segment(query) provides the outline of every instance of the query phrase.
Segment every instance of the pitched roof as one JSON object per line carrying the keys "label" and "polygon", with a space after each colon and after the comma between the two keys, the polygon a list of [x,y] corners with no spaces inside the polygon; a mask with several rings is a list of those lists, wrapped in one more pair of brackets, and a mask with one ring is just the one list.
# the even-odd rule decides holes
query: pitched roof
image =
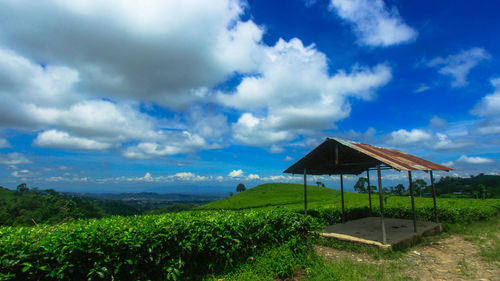
{"label": "pitched roof", "polygon": [[380,164],[382,166],[386,168],[392,168],[401,171],[405,171],[420,170],[424,171],[435,170],[449,171],[454,169],[415,156],[398,150],[379,147],[336,138],[327,138],[325,141],[301,159],[284,171],[284,173],[300,174],[304,173],[305,168],[308,174],[320,175],[327,174],[359,174]]}

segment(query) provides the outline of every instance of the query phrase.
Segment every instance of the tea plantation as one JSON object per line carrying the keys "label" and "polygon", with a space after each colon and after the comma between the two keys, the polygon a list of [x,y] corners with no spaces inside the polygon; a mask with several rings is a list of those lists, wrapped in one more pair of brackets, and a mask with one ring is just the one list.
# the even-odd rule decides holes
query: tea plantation
{"label": "tea plantation", "polygon": [[[313,231],[324,225],[340,222],[340,192],[327,188],[309,187],[309,216],[303,215],[303,186],[290,184],[265,184],[222,200],[208,204],[195,211],[158,215],[149,215],[83,220],[55,225],[40,225],[36,227],[0,227],[0,280],[195,280],[199,280],[212,274],[224,273],[251,261],[258,255],[284,245],[293,254],[308,246]],[[498,214],[500,199],[448,199],[438,198],[439,216],[442,221],[453,222],[466,222],[483,219]],[[366,194],[345,193],[347,219],[369,216],[368,198]],[[386,216],[411,218],[410,198],[393,196],[386,199]],[[432,198],[416,198],[417,214],[420,221],[433,219]],[[373,212],[377,213],[376,203],[378,198],[373,196]]]}

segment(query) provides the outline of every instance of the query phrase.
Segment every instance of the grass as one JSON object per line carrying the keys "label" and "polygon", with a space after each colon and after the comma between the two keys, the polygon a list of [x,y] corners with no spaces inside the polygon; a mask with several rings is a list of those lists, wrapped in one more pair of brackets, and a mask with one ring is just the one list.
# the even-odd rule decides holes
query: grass
{"label": "grass", "polygon": [[449,233],[453,233],[462,235],[468,240],[479,246],[481,250],[480,254],[483,260],[490,262],[500,262],[500,215],[498,215],[483,221],[474,222],[470,224],[452,224],[446,225],[447,231]]}
{"label": "grass", "polygon": [[374,264],[358,262],[346,257],[332,262],[318,261],[314,263],[312,267],[308,268],[309,274],[304,280],[318,281],[331,280],[408,280],[408,277],[400,273],[401,269],[407,266],[398,262],[392,262],[381,264]]}
{"label": "grass", "polygon": [[313,243],[308,246],[306,246],[300,251],[294,252],[286,245],[280,246],[256,256],[254,259],[249,261],[237,269],[222,275],[210,276],[203,280],[208,281],[223,280],[225,281],[282,280],[293,275],[302,280],[407,280],[409,279],[400,273],[401,269],[409,265],[396,260],[381,264],[375,264],[360,262],[345,257],[332,262],[326,261],[315,253],[312,247]]}
{"label": "grass", "polygon": [[[279,183],[267,183],[252,188],[232,196],[197,207],[196,209],[203,210],[228,209],[239,209],[260,208],[276,206],[283,206],[290,209],[304,209],[304,186],[301,184]],[[309,209],[339,207],[341,203],[341,195],[340,191],[334,189],[307,185],[307,200]],[[364,193],[344,192],[345,208],[360,208],[369,206],[369,199],[368,194]],[[448,208],[456,206],[458,201],[462,205],[474,207],[473,206],[477,205],[479,199],[437,198],[437,203],[438,209],[443,208]],[[384,202],[384,206],[388,208],[409,208],[411,202],[409,197],[401,196],[386,196]],[[417,208],[422,207],[432,207],[432,203],[433,199],[428,197],[415,197],[415,204]],[[496,199],[480,200],[481,205],[489,206],[500,207],[500,200]],[[379,204],[378,193],[372,193],[372,205],[375,210]]]}
{"label": "grass", "polygon": [[[198,207],[197,209],[236,209],[259,208],[273,206],[280,206],[285,205],[303,207],[304,190],[304,186],[300,184],[268,183],[247,190],[247,191],[239,193],[233,196]],[[325,203],[340,197],[340,192],[336,190],[332,189],[314,186],[308,186],[307,192],[308,204],[319,203]]]}
{"label": "grass", "polygon": [[[404,258],[407,253],[417,248],[455,234],[463,235],[466,239],[478,245],[481,249],[480,255],[488,262],[500,262],[500,214],[489,219],[468,224],[444,224],[445,232],[438,235],[426,237],[417,244],[410,247],[398,248],[391,251],[386,251],[373,247],[331,239],[327,239],[319,237],[312,240],[300,252],[294,252],[286,246],[281,246],[270,250],[255,257],[255,260],[249,262],[229,273],[218,276],[211,276],[207,280],[222,280],[226,281],[237,280],[280,280],[280,278],[295,276],[302,280],[318,281],[331,280],[418,280],[419,276],[407,276],[406,270],[412,266],[412,262]],[[354,253],[367,254],[377,261],[384,262],[359,262],[348,257],[342,257],[338,259],[327,261],[317,255],[313,249],[314,245],[326,246],[339,250],[349,251]],[[468,279],[473,275],[467,261],[463,259],[458,263],[461,276]]]}

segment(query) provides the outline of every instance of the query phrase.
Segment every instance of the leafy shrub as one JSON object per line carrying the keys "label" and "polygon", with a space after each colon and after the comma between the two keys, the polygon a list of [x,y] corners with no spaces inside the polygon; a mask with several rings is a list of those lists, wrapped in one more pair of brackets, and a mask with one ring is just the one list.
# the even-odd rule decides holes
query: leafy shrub
{"label": "leafy shrub", "polygon": [[53,226],[27,227],[0,227],[0,279],[35,280],[70,280],[95,279],[118,280],[185,280],[196,279],[202,274],[230,269],[236,264],[249,258],[253,252],[253,245],[257,245],[262,250],[285,243],[302,241],[315,226],[313,219],[292,211],[282,210],[262,210],[256,211],[237,212],[233,211],[189,212],[172,214],[125,217],[116,217],[75,222]]}
{"label": "leafy shrub", "polygon": [[[438,198],[437,209],[439,220],[443,222],[454,223],[466,223],[485,219],[498,213],[500,209],[500,200],[496,199],[476,200],[478,199],[446,199]],[[388,217],[408,219],[412,219],[413,215],[411,207],[410,199],[406,197],[391,197],[388,204],[384,205],[384,215]],[[341,207],[337,205],[327,205],[323,207],[318,206],[308,210],[308,214],[314,217],[323,225],[340,223],[342,215]],[[426,221],[431,221],[435,220],[434,210],[432,200],[428,198],[415,198],[416,202],[416,212],[417,220]],[[369,216],[370,212],[368,207],[364,206],[365,202],[359,202],[352,200],[348,203],[352,205],[345,208],[345,215],[347,220],[352,220]],[[380,216],[380,208],[373,201],[373,216]],[[298,212],[303,212],[298,208],[294,208]]]}

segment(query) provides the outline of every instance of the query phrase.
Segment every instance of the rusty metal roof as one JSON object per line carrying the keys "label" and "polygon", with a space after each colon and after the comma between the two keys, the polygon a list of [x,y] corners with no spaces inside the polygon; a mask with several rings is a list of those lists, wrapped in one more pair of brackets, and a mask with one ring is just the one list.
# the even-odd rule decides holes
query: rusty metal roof
{"label": "rusty metal roof", "polygon": [[337,138],[327,138],[325,141],[304,157],[288,168],[284,173],[301,174],[305,168],[307,174],[321,175],[324,174],[353,174],[357,175],[365,171],[378,165],[387,168],[392,168],[401,171],[407,171],[418,170],[427,171],[434,170],[449,171],[454,169],[415,156],[398,150],[384,148]]}

